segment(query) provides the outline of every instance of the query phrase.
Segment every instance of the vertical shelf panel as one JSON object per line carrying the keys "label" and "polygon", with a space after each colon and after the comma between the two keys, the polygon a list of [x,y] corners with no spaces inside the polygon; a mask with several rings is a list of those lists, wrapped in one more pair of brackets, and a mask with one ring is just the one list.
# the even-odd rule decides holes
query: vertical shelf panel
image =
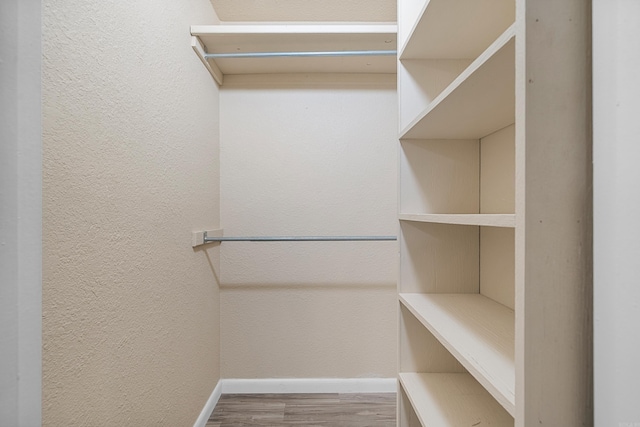
{"label": "vertical shelf panel", "polygon": [[404,222],[400,224],[400,281],[399,286],[400,292],[435,293],[479,293],[479,227],[442,224]]}
{"label": "vertical shelf panel", "polygon": [[515,310],[515,234],[514,229],[492,227],[480,227],[480,293],[503,305]]}
{"label": "vertical shelf panel", "polygon": [[479,166],[479,147],[478,140],[406,140],[401,142],[399,171],[400,175],[400,212],[413,214],[426,213],[478,213],[479,199],[478,177],[480,173]]}
{"label": "vertical shelf panel", "polygon": [[480,162],[481,166],[480,177],[480,212],[488,214],[507,213],[515,213],[515,125],[510,125],[480,140]]}
{"label": "vertical shelf panel", "polygon": [[457,360],[419,320],[402,304],[400,304],[400,314],[399,323],[401,327],[399,339],[400,343],[400,351],[399,368],[400,372],[413,372],[456,373],[467,372],[464,368]]}

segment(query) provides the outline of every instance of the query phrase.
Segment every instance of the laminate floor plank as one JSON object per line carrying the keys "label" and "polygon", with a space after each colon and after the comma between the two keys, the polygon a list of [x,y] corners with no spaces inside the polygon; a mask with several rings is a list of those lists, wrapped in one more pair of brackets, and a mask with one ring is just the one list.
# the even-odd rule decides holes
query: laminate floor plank
{"label": "laminate floor plank", "polygon": [[396,393],[341,394],[335,393],[325,393],[323,394],[232,394],[222,395],[205,427],[285,426],[330,427],[395,427],[396,417]]}

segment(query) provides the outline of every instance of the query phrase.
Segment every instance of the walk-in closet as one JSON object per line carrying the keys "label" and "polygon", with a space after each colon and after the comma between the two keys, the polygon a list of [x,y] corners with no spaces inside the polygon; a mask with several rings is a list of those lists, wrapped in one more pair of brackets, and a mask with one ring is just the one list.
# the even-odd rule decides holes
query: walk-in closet
{"label": "walk-in closet", "polygon": [[[624,0],[563,1],[505,0],[164,0],[125,2],[99,0],[10,0],[2,6],[0,60],[3,105],[15,105],[16,115],[3,115],[0,197],[3,207],[0,277],[3,281],[0,426],[189,426],[200,427],[313,425],[398,427],[549,426],[640,425],[628,386],[636,378],[633,328],[638,299],[627,283],[633,283],[635,229],[618,229],[634,217],[633,192],[619,189],[633,180],[626,141],[633,141],[631,104],[637,106],[629,72],[637,53],[627,46],[640,29]],[[613,406],[614,385],[622,395]],[[623,222],[611,212],[628,212]]]}

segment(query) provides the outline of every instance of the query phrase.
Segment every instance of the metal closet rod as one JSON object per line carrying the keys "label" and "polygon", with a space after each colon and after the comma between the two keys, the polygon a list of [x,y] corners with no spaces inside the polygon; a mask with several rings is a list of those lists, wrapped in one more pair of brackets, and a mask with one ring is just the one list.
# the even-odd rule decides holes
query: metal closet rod
{"label": "metal closet rod", "polygon": [[318,51],[282,52],[248,52],[226,53],[210,53],[204,54],[204,57],[213,59],[220,58],[258,58],[281,57],[333,57],[356,56],[370,56],[397,55],[397,50],[358,50],[356,51]]}
{"label": "metal closet rod", "polygon": [[324,241],[393,241],[397,240],[397,236],[267,236],[245,237],[207,237],[205,233],[204,239],[204,243],[215,242],[246,242],[279,242]]}

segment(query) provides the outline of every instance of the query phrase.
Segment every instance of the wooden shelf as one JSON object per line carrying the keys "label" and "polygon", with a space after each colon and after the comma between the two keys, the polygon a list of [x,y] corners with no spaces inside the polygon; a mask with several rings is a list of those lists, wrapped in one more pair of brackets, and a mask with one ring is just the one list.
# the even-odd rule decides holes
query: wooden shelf
{"label": "wooden shelf", "polygon": [[484,52],[429,104],[427,108],[412,121],[400,135],[400,139],[480,139],[515,122],[515,50],[514,29],[512,25]]}
{"label": "wooden shelf", "polygon": [[401,48],[400,59],[458,59],[463,58],[474,59],[492,43],[504,31],[515,22],[515,2],[511,0],[426,0],[415,23],[408,34],[407,41]]}
{"label": "wooden shelf", "polygon": [[500,227],[515,228],[515,214],[399,214],[399,220],[407,221],[461,225],[470,225],[481,226]]}
{"label": "wooden shelf", "polygon": [[376,24],[350,23],[348,24],[272,24],[191,26],[191,34],[198,40],[193,42],[194,48],[204,62],[209,65],[222,81],[223,74],[315,73],[396,73],[396,55],[332,57],[281,57],[259,58],[230,58],[204,59],[203,54],[208,53],[312,52],[368,50],[395,50],[397,42],[397,25],[384,23]]}
{"label": "wooden shelf", "polygon": [[423,426],[440,426],[444,427],[473,426],[514,426],[514,420],[487,392],[471,375],[463,373],[399,373],[400,382],[415,412]]}
{"label": "wooden shelf", "polygon": [[514,311],[480,294],[422,294],[400,293],[398,298],[407,308],[458,360],[513,417],[515,414],[514,324],[515,326]]}

